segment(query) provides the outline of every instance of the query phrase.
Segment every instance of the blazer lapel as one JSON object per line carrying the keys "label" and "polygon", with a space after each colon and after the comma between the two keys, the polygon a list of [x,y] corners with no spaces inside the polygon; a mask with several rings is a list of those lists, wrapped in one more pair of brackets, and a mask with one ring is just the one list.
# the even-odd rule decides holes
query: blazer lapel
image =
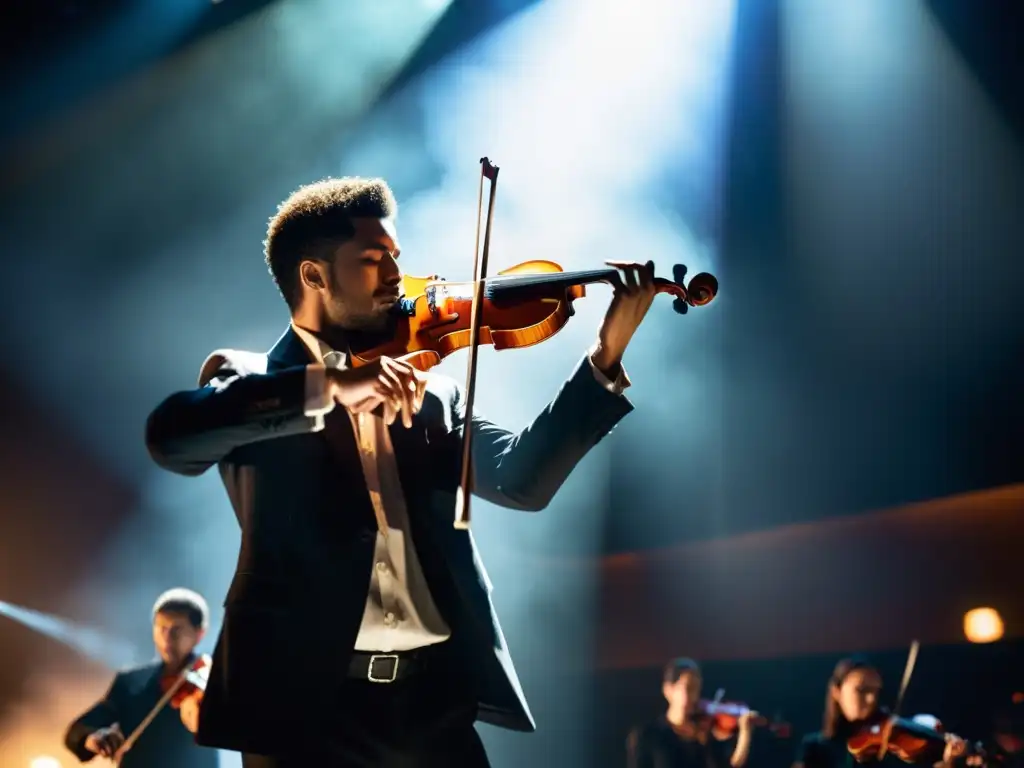
{"label": "blazer lapel", "polygon": [[290,326],[286,330],[268,353],[268,371],[277,370],[313,363],[314,361],[309,352],[299,337]]}

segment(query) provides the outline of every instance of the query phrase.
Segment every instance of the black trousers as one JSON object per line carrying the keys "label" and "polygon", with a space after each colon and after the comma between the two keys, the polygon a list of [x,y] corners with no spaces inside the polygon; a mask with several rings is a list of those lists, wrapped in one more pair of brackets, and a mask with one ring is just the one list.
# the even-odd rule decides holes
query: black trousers
{"label": "black trousers", "polygon": [[391,683],[376,683],[359,679],[349,679],[342,686],[332,711],[324,712],[319,732],[295,744],[286,754],[271,756],[243,754],[243,768],[294,768],[312,766],[327,768],[491,768],[474,723],[477,715],[476,694],[460,663],[443,650],[428,655],[428,663],[414,674]]}

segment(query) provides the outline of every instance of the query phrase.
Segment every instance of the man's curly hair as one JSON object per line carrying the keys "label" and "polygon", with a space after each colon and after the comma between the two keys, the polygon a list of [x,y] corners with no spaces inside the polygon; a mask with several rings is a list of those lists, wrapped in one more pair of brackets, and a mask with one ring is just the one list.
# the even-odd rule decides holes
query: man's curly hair
{"label": "man's curly hair", "polygon": [[391,190],[383,179],[375,178],[344,177],[325,179],[299,188],[284,201],[270,220],[264,245],[265,260],[273,277],[290,309],[295,309],[300,298],[298,267],[302,260],[310,258],[329,260],[331,251],[354,234],[353,218],[393,218],[397,212],[397,203]]}

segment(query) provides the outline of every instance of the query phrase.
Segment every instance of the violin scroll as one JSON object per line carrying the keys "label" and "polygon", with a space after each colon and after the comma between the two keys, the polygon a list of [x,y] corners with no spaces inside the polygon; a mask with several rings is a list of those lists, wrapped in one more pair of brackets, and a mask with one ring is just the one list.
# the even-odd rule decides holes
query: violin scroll
{"label": "violin scroll", "polygon": [[666,292],[674,295],[673,308],[678,314],[686,314],[690,306],[702,306],[711,302],[717,295],[719,288],[718,280],[710,274],[702,271],[686,282],[687,266],[677,263],[673,268],[673,280],[656,278],[655,282],[660,292]]}

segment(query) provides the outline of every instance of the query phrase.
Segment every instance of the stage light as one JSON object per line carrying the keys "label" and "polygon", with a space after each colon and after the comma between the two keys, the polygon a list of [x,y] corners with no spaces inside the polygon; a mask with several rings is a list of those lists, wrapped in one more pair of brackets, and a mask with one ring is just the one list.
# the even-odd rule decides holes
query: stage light
{"label": "stage light", "polygon": [[29,764],[29,768],[62,768],[60,761],[53,757],[49,756],[39,756],[32,759]]}
{"label": "stage light", "polygon": [[975,643],[989,643],[997,641],[1003,637],[1004,631],[1003,621],[998,611],[989,607],[980,607],[968,611],[964,617],[964,633],[968,641]]}

